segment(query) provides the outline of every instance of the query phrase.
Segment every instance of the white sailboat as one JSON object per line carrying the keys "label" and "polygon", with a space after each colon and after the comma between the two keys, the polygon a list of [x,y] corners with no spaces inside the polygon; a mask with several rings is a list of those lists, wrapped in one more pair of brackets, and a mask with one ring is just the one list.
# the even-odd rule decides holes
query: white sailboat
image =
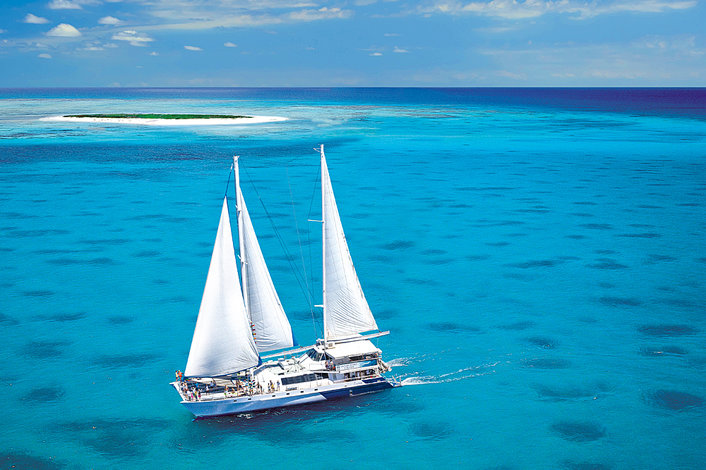
{"label": "white sailboat", "polygon": [[[171,383],[180,395],[182,404],[197,417],[210,417],[314,402],[374,392],[398,386],[399,382],[381,375],[390,369],[382,360],[380,350],[369,340],[390,333],[379,331],[358,279],[346,241],[333,192],[322,145],[320,149],[321,159],[323,272],[323,309],[324,337],[311,346],[295,349],[291,328],[274,286],[258,243],[240,188],[238,158],[234,158],[236,197],[241,273],[239,279],[226,197],[224,199],[220,220],[200,309],[184,374],[177,372],[177,380]],[[263,355],[272,351],[282,352]]]}

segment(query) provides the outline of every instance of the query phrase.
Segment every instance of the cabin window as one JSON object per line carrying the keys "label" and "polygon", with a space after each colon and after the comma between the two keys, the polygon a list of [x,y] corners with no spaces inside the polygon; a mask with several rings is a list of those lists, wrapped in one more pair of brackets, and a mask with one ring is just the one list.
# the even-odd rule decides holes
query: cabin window
{"label": "cabin window", "polygon": [[310,382],[322,378],[322,374],[315,374],[311,373],[313,374],[308,374],[290,377],[283,377],[281,380],[283,386],[306,382]]}

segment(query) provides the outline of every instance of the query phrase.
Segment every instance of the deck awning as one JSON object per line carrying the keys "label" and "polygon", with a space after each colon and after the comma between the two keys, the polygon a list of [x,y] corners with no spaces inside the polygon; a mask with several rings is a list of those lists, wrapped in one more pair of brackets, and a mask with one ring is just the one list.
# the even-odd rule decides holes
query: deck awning
{"label": "deck awning", "polygon": [[337,344],[333,347],[326,347],[325,352],[332,358],[337,359],[352,356],[358,356],[375,354],[379,354],[382,351],[376,347],[370,340],[361,340],[359,341],[354,341]]}

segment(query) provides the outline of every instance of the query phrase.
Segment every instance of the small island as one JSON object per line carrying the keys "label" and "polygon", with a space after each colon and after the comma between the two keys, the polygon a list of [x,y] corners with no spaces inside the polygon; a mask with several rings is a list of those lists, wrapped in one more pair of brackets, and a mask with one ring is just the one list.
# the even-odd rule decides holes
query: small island
{"label": "small island", "polygon": [[63,117],[72,118],[85,118],[130,119],[203,119],[249,119],[253,118],[252,116],[238,115],[224,115],[210,114],[206,115],[198,114],[77,114],[75,115],[66,115]]}
{"label": "small island", "polygon": [[102,113],[98,114],[70,114],[58,116],[54,116],[39,118],[43,121],[106,123],[158,126],[187,126],[253,124],[278,122],[287,120],[287,118],[275,116],[256,116],[225,114],[195,114],[139,113]]}

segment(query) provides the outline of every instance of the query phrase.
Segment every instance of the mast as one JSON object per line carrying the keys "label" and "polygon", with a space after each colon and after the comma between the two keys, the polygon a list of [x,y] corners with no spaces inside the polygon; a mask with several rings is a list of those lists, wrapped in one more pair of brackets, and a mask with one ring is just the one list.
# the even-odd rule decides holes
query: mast
{"label": "mast", "polygon": [[248,298],[248,290],[247,261],[245,255],[243,229],[243,202],[240,186],[239,166],[238,161],[239,157],[236,155],[233,157],[234,165],[236,196],[236,201],[237,221],[239,241],[239,255],[241,267],[241,278],[242,290],[245,308],[249,321],[252,322]]}
{"label": "mast", "polygon": [[351,256],[341,222],[322,146],[320,150],[322,171],[321,177],[322,191],[323,297],[324,340],[339,339],[378,329],[377,325],[361,287]]}
{"label": "mast", "polygon": [[323,327],[324,341],[327,335],[326,306],[326,235],[325,204],[325,172],[325,163],[324,144],[320,144],[321,168],[321,183],[322,203],[321,207],[322,215],[321,213],[322,233],[322,301],[323,323]]}
{"label": "mast", "polygon": [[236,155],[234,162],[238,218],[238,232],[239,236],[242,290],[246,313],[257,348],[260,353],[273,350],[292,347],[294,343],[291,327],[287,318],[268,269],[254,229],[240,184],[238,159]]}

